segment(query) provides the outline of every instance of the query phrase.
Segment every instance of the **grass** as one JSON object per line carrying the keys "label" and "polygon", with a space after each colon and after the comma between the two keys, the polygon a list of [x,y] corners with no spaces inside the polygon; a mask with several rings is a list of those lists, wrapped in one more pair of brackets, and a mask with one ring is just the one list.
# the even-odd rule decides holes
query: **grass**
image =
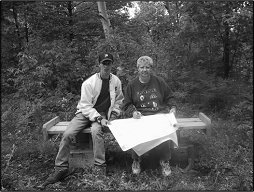
{"label": "grass", "polygon": [[[111,144],[107,151],[107,155],[112,157],[108,164],[108,169],[111,175],[107,177],[96,177],[93,173],[93,169],[89,167],[85,168],[77,168],[73,174],[67,177],[64,181],[50,185],[45,189],[50,190],[69,190],[73,191],[92,190],[171,190],[180,190],[184,188],[195,189],[199,189],[203,187],[203,185],[201,181],[193,179],[193,175],[198,174],[197,172],[187,174],[183,174],[177,166],[172,168],[172,175],[164,179],[160,173],[159,167],[154,164],[154,160],[152,159],[145,161],[142,165],[142,172],[138,177],[131,174],[131,165],[132,161],[129,153],[122,152],[118,146]],[[54,160],[59,142],[54,143],[50,142],[39,145],[39,140],[29,141],[30,144],[16,146],[15,150],[2,144],[2,164],[6,171],[2,173],[2,191],[15,190],[36,190],[36,186],[40,185],[48,176],[53,171],[54,165]],[[6,162],[7,162],[8,157],[11,157],[8,166]],[[7,145],[7,140],[3,142]],[[13,156],[9,156],[11,152]],[[206,176],[198,176],[202,178]],[[187,183],[192,183],[191,186]]]}
{"label": "grass", "polygon": [[[142,171],[140,175],[136,176],[131,173],[131,155],[127,152],[123,152],[115,141],[110,137],[106,138],[107,156],[111,158],[108,163],[108,169],[111,174],[106,177],[102,176],[98,177],[93,173],[93,169],[89,167],[75,169],[73,173],[62,181],[48,186],[45,190],[60,191],[66,190],[68,191],[113,190],[126,190],[133,191],[150,190],[154,191],[165,190],[215,190],[246,191],[253,191],[253,148],[251,144],[253,140],[251,135],[242,134],[244,129],[250,128],[236,125],[233,121],[213,119],[213,136],[208,138],[202,134],[189,133],[185,135],[188,141],[194,143],[196,148],[197,154],[193,170],[186,173],[181,172],[181,168],[186,167],[186,161],[179,162],[171,160],[172,176],[165,178],[161,176],[159,166],[155,163],[155,159],[147,157],[142,165]],[[42,135],[35,131],[34,133],[25,133],[18,132],[2,134],[2,143],[1,148],[2,152],[1,161],[2,167],[1,178],[1,191],[7,191],[20,190],[29,191],[33,191],[37,190],[36,186],[41,185],[54,169],[54,162],[60,140],[60,137],[54,139],[50,142],[42,143]],[[187,116],[184,114],[179,114],[179,116]]]}

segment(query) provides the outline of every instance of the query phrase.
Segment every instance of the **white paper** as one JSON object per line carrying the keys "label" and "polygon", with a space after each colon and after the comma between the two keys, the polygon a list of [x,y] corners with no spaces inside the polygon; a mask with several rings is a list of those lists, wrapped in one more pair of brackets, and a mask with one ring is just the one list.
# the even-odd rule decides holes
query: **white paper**
{"label": "white paper", "polygon": [[141,156],[142,155],[148,151],[159,145],[164,142],[168,140],[172,140],[174,143],[175,147],[179,146],[178,145],[177,135],[176,132],[173,133],[167,136],[157,139],[153,140],[154,141],[149,141],[145,143],[140,144],[132,148],[137,154],[137,155]]}
{"label": "white paper", "polygon": [[129,119],[119,119],[112,121],[110,125],[107,125],[116,139],[123,152],[132,148],[139,156],[150,150],[160,144],[168,140],[172,140],[178,147],[178,143],[176,133],[177,128],[173,125],[177,123],[175,116],[172,112],[168,114],[160,114],[145,116],[143,116],[139,119],[127,118]]}

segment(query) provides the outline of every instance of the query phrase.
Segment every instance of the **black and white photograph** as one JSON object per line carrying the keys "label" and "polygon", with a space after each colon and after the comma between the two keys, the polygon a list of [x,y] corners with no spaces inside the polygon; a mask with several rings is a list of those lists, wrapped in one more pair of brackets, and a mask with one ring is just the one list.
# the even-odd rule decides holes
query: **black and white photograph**
{"label": "black and white photograph", "polygon": [[194,0],[176,1],[130,1],[126,0],[84,1],[23,1],[1,0],[1,7],[1,191],[253,191],[253,1],[236,0],[222,1],[198,1]]}

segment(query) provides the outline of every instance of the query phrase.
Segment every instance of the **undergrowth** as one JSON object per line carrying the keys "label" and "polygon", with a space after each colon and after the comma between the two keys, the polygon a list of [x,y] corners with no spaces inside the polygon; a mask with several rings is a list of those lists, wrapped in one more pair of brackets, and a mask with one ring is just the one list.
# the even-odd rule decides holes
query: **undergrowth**
{"label": "undergrowth", "polygon": [[[177,109],[177,117],[198,117],[198,112],[204,112],[212,121],[212,136],[208,137],[201,131],[190,131],[183,134],[185,142],[189,143],[194,145],[196,153],[193,170],[187,173],[182,173],[180,167],[172,164],[172,175],[168,178],[162,178],[158,167],[146,167],[138,177],[131,174],[131,160],[130,155],[126,152],[121,151],[120,147],[112,137],[107,137],[106,142],[107,149],[112,157],[109,166],[113,173],[110,177],[96,178],[93,174],[91,169],[78,169],[70,176],[64,180],[48,187],[49,190],[73,190],[77,191],[88,190],[188,190],[234,190],[249,191],[253,190],[253,121],[252,117],[253,111],[251,98],[245,99],[246,94],[242,93],[242,97],[239,97],[237,101],[219,111],[207,113],[209,106],[221,104],[212,100],[207,100],[200,109],[200,103],[194,104],[187,103],[183,104],[179,98]],[[7,98],[3,98],[1,121],[2,126],[1,163],[2,167],[1,172],[1,189],[6,191],[11,190],[33,190],[44,181],[52,171],[54,167],[54,161],[58,148],[61,136],[55,137],[48,142],[43,142],[41,129],[43,124],[57,115],[63,120],[71,120],[74,113],[78,98],[77,96],[70,94],[65,97],[61,95],[52,95],[45,100],[41,99],[30,101],[22,100],[14,97],[11,103]],[[184,94],[180,96],[184,99]],[[217,105],[216,110],[220,109]]]}

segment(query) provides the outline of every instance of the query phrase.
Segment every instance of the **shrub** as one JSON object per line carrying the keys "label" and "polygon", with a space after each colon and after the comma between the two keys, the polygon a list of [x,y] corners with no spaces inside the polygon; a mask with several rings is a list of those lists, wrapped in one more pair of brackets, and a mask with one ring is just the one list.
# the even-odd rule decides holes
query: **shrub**
{"label": "shrub", "polygon": [[85,61],[81,55],[78,52],[77,48],[71,44],[63,40],[58,40],[48,43],[41,42],[40,38],[33,41],[30,41],[27,47],[23,52],[19,53],[19,64],[20,68],[12,70],[15,75],[15,86],[18,91],[18,97],[21,97],[27,100],[32,101],[35,99],[46,97],[53,92],[60,92],[64,94],[70,92],[74,94],[79,94],[80,90],[82,79],[87,76],[91,73],[91,69],[90,64],[80,63]]}
{"label": "shrub", "polygon": [[243,122],[241,121],[252,120],[253,116],[253,102],[247,101],[249,100],[243,100],[245,101],[240,101],[240,102],[232,106],[229,112],[231,117],[234,119],[238,119],[236,120]]}
{"label": "shrub", "polygon": [[[233,179],[236,177],[240,182],[230,186],[235,189],[242,190],[249,190],[253,187],[251,183],[253,171],[252,164],[253,166],[253,158],[251,154],[253,153],[252,147],[252,138],[247,138],[243,131],[239,131],[237,127],[238,127],[236,122],[232,122],[230,123],[222,121],[217,122],[213,121],[212,126],[213,133],[214,133],[212,137],[194,135],[190,136],[190,140],[195,143],[198,143],[201,147],[200,158],[196,165],[199,170],[206,169],[211,169],[210,176],[213,183],[219,182],[218,183],[222,182],[222,180],[217,178],[224,178],[226,177]],[[233,175],[235,177],[228,177],[229,175]],[[229,184],[232,181],[228,181]],[[226,189],[229,190],[229,188]]]}

